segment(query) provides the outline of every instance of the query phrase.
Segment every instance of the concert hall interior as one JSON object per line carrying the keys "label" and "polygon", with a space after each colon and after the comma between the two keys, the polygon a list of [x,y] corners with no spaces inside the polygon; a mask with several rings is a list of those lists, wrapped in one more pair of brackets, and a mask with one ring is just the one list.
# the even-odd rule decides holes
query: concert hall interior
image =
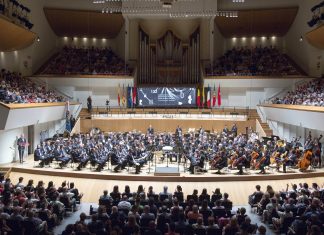
{"label": "concert hall interior", "polygon": [[153,234],[180,235],[235,235],[259,234],[324,235],[324,165],[323,161],[324,107],[324,0],[318,0],[57,0],[1,0],[0,5],[0,221],[0,234],[84,234],[149,235]]}

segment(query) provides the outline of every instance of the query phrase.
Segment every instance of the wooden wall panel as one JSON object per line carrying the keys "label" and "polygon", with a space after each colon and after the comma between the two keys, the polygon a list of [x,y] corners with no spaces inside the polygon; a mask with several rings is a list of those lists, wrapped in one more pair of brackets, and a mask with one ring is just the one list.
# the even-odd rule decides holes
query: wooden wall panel
{"label": "wooden wall panel", "polygon": [[321,25],[315,29],[311,31],[306,34],[306,37],[309,43],[313,46],[319,49],[324,50],[324,24]]}
{"label": "wooden wall panel", "polygon": [[150,124],[152,125],[156,132],[174,132],[177,126],[180,125],[185,133],[189,128],[194,128],[198,129],[201,125],[205,130],[214,130],[218,132],[222,130],[226,124],[230,129],[234,122],[237,123],[238,128],[238,132],[245,133],[247,127],[252,126],[253,130],[255,130],[255,120],[243,121],[214,120],[206,120],[174,119],[135,119],[129,118],[127,119],[85,119],[81,120],[81,132],[87,132],[94,127],[99,128],[103,131],[108,132],[110,131],[115,132],[125,132],[135,130],[145,132]]}
{"label": "wooden wall panel", "polygon": [[245,10],[238,11],[238,18],[226,17],[215,17],[215,23],[224,37],[228,38],[231,37],[249,37],[256,36],[254,37],[269,36],[284,36],[288,31],[294,20],[296,16],[298,11],[298,7],[294,7],[290,8],[270,9]]}
{"label": "wooden wall panel", "polygon": [[0,44],[0,51],[7,52],[19,50],[23,49],[29,46],[34,42],[37,37],[35,33],[28,30],[9,21],[10,20],[4,17],[0,17],[0,27],[1,31]]}
{"label": "wooden wall panel", "polygon": [[51,27],[56,34],[61,37],[85,37],[108,38],[115,38],[119,33],[124,23],[124,19],[122,14],[104,14],[100,12],[94,11],[75,10],[59,9],[44,8],[44,12],[49,23]]}

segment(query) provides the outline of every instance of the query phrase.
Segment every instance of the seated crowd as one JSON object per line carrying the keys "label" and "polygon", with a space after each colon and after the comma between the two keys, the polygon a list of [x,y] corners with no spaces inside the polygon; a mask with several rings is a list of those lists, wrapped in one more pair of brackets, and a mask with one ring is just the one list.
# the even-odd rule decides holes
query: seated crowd
{"label": "seated crowd", "polygon": [[0,101],[6,103],[42,103],[61,102],[65,102],[65,98],[61,96],[58,96],[55,92],[51,90],[47,90],[45,86],[42,86],[33,82],[27,78],[23,78],[20,74],[2,69],[0,73]]}
{"label": "seated crowd", "polygon": [[47,65],[41,74],[60,74],[65,75],[70,74],[74,74],[115,75],[130,75],[131,71],[122,59],[117,56],[112,50],[111,48],[86,48],[64,47]]}
{"label": "seated crowd", "polygon": [[278,97],[273,100],[272,99],[272,103],[277,104],[289,104],[298,105],[319,106],[324,106],[324,79],[316,79],[297,87],[294,91],[289,91],[286,96],[285,96],[281,98]]}
{"label": "seated crowd", "polygon": [[47,188],[43,181],[39,181],[35,186],[33,180],[29,180],[27,184],[24,183],[23,177],[20,177],[18,182],[14,185],[8,177],[6,180],[2,174],[0,181],[0,193],[1,197],[0,208],[1,234],[11,234],[15,235],[24,234],[50,234],[54,227],[60,224],[66,214],[66,211],[74,211],[76,208],[76,204],[79,203],[83,195],[74,187],[74,183],[69,183],[63,182],[60,187],[56,188],[52,181],[48,182]]}
{"label": "seated crowd", "polygon": [[253,194],[249,196],[249,203],[252,208],[256,208],[262,222],[271,225],[276,232],[292,235],[319,235],[323,234],[324,230],[324,184],[321,188],[318,184],[313,183],[311,187],[306,183],[298,185],[292,184],[291,190],[288,183],[286,189],[276,192],[274,190],[270,185],[268,185],[265,192],[262,192],[261,187],[257,184],[256,190]]}
{"label": "seated crowd", "polygon": [[206,75],[209,76],[276,76],[297,75],[301,75],[290,61],[285,54],[283,54],[275,47],[264,47],[258,46],[254,48],[243,47],[239,48],[233,48],[232,50],[228,50],[225,54],[218,59],[215,64],[210,67],[206,69]]}
{"label": "seated crowd", "polygon": [[261,234],[265,234],[265,227],[260,225],[259,229],[255,224],[251,224],[251,220],[248,216],[243,219],[239,219],[244,210],[243,208],[238,212],[232,212],[232,203],[227,193],[222,193],[218,187],[212,195],[208,194],[207,189],[203,189],[202,193],[199,195],[197,190],[193,190],[193,194],[189,195],[185,198],[181,187],[179,184],[173,193],[169,192],[167,186],[164,186],[163,191],[159,193],[155,193],[151,185],[146,192],[143,185],[139,185],[136,191],[132,192],[129,186],[125,186],[124,192],[119,191],[117,184],[110,193],[105,189],[103,194],[99,199],[99,208],[90,208],[91,220],[86,222],[86,214],[80,214],[80,220],[73,224],[68,224],[62,235],[74,234],[120,234],[124,235],[137,234],[154,235],[162,234],[173,235],[208,234],[212,235],[225,234],[250,234],[259,230]]}

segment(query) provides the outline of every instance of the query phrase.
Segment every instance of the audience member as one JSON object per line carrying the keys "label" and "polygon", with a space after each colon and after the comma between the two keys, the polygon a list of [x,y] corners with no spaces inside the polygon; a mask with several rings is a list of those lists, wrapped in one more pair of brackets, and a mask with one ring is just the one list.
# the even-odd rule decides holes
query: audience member
{"label": "audience member", "polygon": [[123,60],[114,53],[111,48],[86,48],[64,47],[47,65],[45,69],[40,74],[58,74],[62,75],[75,74],[114,75],[130,75],[132,71],[128,67]]}

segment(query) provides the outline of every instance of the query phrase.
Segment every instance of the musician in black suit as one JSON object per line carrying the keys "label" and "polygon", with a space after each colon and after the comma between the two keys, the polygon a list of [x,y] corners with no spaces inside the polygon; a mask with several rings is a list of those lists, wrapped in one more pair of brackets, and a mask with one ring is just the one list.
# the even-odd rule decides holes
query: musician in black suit
{"label": "musician in black suit", "polygon": [[18,138],[17,143],[18,147],[19,157],[20,163],[23,163],[23,159],[25,148],[27,144],[27,141],[25,137],[24,138],[24,134],[21,134],[20,138]]}
{"label": "musician in black suit", "polygon": [[177,137],[180,137],[182,133],[182,128],[178,125],[176,129],[175,134]]}
{"label": "musician in black suit", "polygon": [[37,145],[36,149],[34,151],[34,161],[40,161],[40,162],[39,166],[43,167],[46,163],[45,162],[46,158],[44,154],[43,149],[39,146],[41,145]]}
{"label": "musician in black suit", "polygon": [[237,135],[237,127],[236,123],[234,123],[231,129],[232,134],[236,137]]}
{"label": "musician in black suit", "polygon": [[150,123],[148,130],[147,128],[147,133],[153,135],[154,135],[154,129]]}

